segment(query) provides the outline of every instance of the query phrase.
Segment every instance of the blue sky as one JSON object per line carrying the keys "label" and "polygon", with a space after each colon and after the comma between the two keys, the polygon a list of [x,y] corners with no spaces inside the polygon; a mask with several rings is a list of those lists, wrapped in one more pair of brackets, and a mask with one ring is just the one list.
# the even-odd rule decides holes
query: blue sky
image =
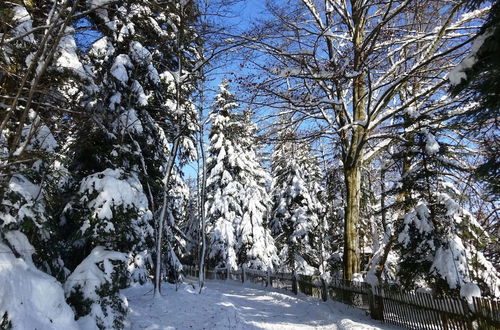
{"label": "blue sky", "polygon": [[[242,31],[247,29],[259,18],[265,15],[265,0],[245,0],[237,3],[231,9],[231,14],[227,17],[217,18],[221,20],[220,25],[228,26],[226,32],[234,33],[237,31]],[[210,105],[221,81],[225,78],[230,79],[236,75],[244,73],[237,62],[230,63],[220,68],[213,71],[207,79],[206,88],[207,100]],[[197,176],[197,162],[192,162],[183,167],[183,171],[186,177],[193,178]],[[210,130],[206,130],[205,135],[206,142]],[[203,114],[208,115],[209,109],[205,109]],[[235,93],[235,85],[233,85],[232,92]]]}

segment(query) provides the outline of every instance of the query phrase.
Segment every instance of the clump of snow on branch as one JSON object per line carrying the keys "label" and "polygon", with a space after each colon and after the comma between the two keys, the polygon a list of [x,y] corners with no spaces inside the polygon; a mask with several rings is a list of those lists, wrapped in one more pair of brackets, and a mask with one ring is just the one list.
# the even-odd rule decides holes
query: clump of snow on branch
{"label": "clump of snow on branch", "polygon": [[137,234],[141,232],[139,225],[144,220],[151,219],[152,215],[148,207],[148,201],[140,182],[135,174],[128,174],[120,169],[107,169],[101,172],[93,174],[87,177],[82,181],[79,192],[82,196],[80,201],[84,203],[91,213],[90,219],[85,219],[80,230],[82,234],[91,229],[93,235],[98,236],[104,233],[111,234],[117,230],[114,223],[114,218],[117,212],[131,211],[137,213],[134,221],[126,225]]}
{"label": "clump of snow on branch", "polygon": [[107,250],[101,246],[97,246],[91,252],[76,268],[66,281],[64,289],[67,297],[73,301],[73,304],[78,306],[80,312],[78,323],[82,329],[107,329],[116,328],[116,325],[122,322],[127,309],[127,301],[125,297],[118,293],[120,266],[124,266],[127,260],[127,256],[123,253]]}
{"label": "clump of snow on branch", "polygon": [[[35,268],[30,259],[17,258],[14,253],[4,242],[0,242],[0,316],[6,316],[12,326],[12,330],[39,329],[55,330],[62,329],[75,330],[79,329],[75,321],[73,312],[66,302],[63,289],[57,280],[51,276]],[[33,249],[24,235],[18,232],[15,245],[17,251],[29,251]]]}
{"label": "clump of snow on branch", "polygon": [[489,30],[482,34],[477,37],[473,44],[471,48],[470,54],[462,60],[462,62],[452,69],[447,77],[452,85],[459,85],[462,81],[467,79],[466,70],[472,68],[476,64],[478,59],[477,57],[477,53],[487,38],[493,35],[493,30]]}

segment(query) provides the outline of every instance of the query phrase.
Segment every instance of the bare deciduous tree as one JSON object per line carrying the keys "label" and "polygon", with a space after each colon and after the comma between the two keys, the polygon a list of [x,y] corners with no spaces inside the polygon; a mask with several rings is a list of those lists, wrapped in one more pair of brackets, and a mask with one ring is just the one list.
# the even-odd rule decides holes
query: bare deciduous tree
{"label": "bare deciduous tree", "polygon": [[402,136],[392,125],[395,118],[404,114],[410,116],[416,112],[435,112],[452,104],[453,100],[442,97],[449,70],[463,54],[463,46],[471,40],[477,27],[475,23],[485,14],[487,8],[468,13],[463,12],[460,2],[448,0],[431,1],[423,0],[390,1],[340,0],[295,0],[285,6],[268,1],[268,8],[272,18],[254,27],[252,31],[240,37],[246,42],[247,60],[246,64],[252,72],[243,83],[253,92],[254,103],[283,112],[291,112],[295,121],[300,122],[316,137],[327,136],[339,142],[346,192],[346,203],[344,221],[344,278],[349,279],[360,270],[358,229],[360,214],[360,187],[362,167]]}

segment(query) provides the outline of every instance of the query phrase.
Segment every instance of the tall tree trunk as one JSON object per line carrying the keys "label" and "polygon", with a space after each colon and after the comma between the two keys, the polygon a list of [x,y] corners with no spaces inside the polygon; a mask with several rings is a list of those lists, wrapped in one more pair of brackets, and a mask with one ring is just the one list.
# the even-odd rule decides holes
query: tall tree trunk
{"label": "tall tree trunk", "polygon": [[[201,109],[200,112],[200,124],[201,122],[199,138],[201,159],[201,187],[200,206],[199,206],[201,218],[201,237],[202,241],[201,254],[199,262],[199,285],[200,289],[199,293],[201,293],[203,287],[205,282],[205,271],[204,273],[205,266],[206,244],[206,213],[205,209],[206,191],[206,160],[203,139],[204,141],[204,133],[203,114]],[[203,97],[203,91],[202,93],[202,99]]]}
{"label": "tall tree trunk", "polygon": [[168,193],[171,176],[178,150],[179,149],[180,137],[176,137],[173,143],[171,154],[168,162],[164,182],[164,186],[162,206],[161,213],[158,220],[158,228],[157,237],[155,274],[154,291],[154,296],[159,296],[160,292],[161,263],[163,233],[163,231],[166,214],[166,210],[168,206]]}
{"label": "tall tree trunk", "polygon": [[[154,296],[159,296],[160,292],[161,262],[162,247],[163,231],[166,214],[169,186],[171,175],[180,145],[182,137],[183,127],[184,123],[181,120],[177,125],[175,132],[175,135],[169,160],[167,165],[166,174],[164,181],[164,187],[162,204],[162,208],[158,223],[158,229],[156,253],[155,285],[154,286]],[[183,56],[181,44],[182,35],[181,34],[183,21],[182,20],[184,11],[183,10],[183,4],[180,3],[179,28],[176,32],[177,55],[178,63],[177,73],[175,81],[176,97],[176,113],[181,113],[181,94],[182,82],[181,77],[183,70]]]}
{"label": "tall tree trunk", "polygon": [[360,211],[360,193],[361,195],[360,184],[361,175],[359,166],[354,166],[351,168],[346,168],[345,171],[346,197],[347,197],[345,210],[344,231],[344,254],[343,258],[344,264],[344,279],[351,280],[354,273],[358,273],[360,269],[360,262],[358,226]]}
{"label": "tall tree trunk", "polygon": [[361,191],[360,187],[363,152],[364,144],[366,141],[366,133],[365,122],[367,118],[366,113],[367,98],[366,73],[364,70],[364,55],[363,44],[366,13],[361,1],[352,1],[354,30],[353,33],[354,55],[354,70],[360,73],[353,80],[353,114],[352,133],[348,149],[344,153],[344,174],[346,189],[346,203],[344,225],[344,279],[351,280],[354,273],[358,273],[360,269],[359,236],[358,227],[360,212],[360,205]]}
{"label": "tall tree trunk", "polygon": [[381,195],[380,199],[381,217],[381,221],[383,229],[383,233],[386,233],[387,229],[386,210],[386,202],[385,204],[386,196],[386,191],[385,182],[386,178],[385,175],[387,170],[386,167],[386,161],[383,161],[381,168],[380,177],[380,183]]}

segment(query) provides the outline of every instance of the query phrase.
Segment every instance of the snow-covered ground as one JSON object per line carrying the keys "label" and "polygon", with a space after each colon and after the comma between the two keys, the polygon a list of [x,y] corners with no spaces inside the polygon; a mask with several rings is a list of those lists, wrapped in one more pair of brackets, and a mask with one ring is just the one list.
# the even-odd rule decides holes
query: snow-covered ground
{"label": "snow-covered ground", "polygon": [[200,296],[192,284],[180,284],[177,291],[173,285],[163,285],[163,296],[159,299],[152,299],[152,285],[138,286],[126,289],[121,292],[128,298],[130,311],[127,322],[126,329],[242,329],[349,329],[400,329],[371,319],[362,311],[337,302],[329,301],[325,303],[317,299],[300,294],[296,296],[288,292],[275,289],[267,289],[257,285],[247,284],[243,285],[233,281],[207,281],[206,286]]}

